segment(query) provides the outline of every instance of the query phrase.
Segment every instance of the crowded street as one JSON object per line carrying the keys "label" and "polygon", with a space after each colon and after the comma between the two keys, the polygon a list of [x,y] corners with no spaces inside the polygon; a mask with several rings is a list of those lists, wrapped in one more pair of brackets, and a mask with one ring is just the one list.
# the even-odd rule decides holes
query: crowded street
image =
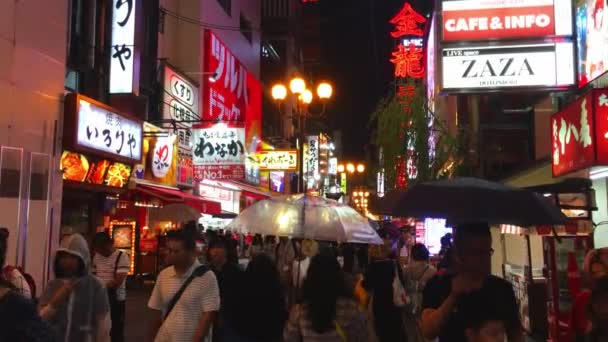
{"label": "crowded street", "polygon": [[0,342],[608,342],[608,0],[0,0],[0,293]]}

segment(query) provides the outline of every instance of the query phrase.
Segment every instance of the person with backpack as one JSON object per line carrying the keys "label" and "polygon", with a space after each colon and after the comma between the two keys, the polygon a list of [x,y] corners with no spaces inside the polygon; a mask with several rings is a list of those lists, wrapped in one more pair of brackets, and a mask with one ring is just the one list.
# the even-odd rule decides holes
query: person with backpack
{"label": "person with backpack", "polygon": [[422,244],[418,243],[413,246],[411,252],[411,262],[405,268],[404,275],[406,286],[406,291],[409,301],[405,311],[405,323],[409,341],[424,341],[418,323],[421,314],[422,296],[424,288],[429,280],[434,277],[437,271],[429,262],[429,250]]}
{"label": "person with backpack", "polygon": [[104,283],[107,290],[110,307],[112,325],[110,335],[113,342],[124,342],[125,307],[126,297],[126,279],[130,269],[130,263],[128,255],[123,251],[115,249],[111,238],[106,232],[99,232],[94,236],[93,243],[93,248],[95,252],[92,263],[92,273],[95,275]]}
{"label": "person with backpack", "polygon": [[213,272],[207,267],[198,263],[195,237],[181,230],[176,230],[167,232],[167,261],[170,266],[160,272],[148,303],[148,307],[159,312],[158,320],[151,324],[150,335],[155,342],[176,342],[209,341],[211,336],[212,324],[216,315],[220,308],[220,294],[217,279]]}

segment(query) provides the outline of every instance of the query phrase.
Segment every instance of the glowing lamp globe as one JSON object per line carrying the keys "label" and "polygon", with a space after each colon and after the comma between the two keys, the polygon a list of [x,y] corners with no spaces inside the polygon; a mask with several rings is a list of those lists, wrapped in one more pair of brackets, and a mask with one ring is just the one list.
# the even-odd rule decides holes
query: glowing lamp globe
{"label": "glowing lamp globe", "polygon": [[287,94],[287,90],[285,86],[281,84],[277,84],[272,87],[271,94],[274,100],[283,100],[286,98]]}
{"label": "glowing lamp globe", "polygon": [[311,91],[307,89],[306,89],[300,94],[300,98],[302,102],[306,104],[310,104],[311,103],[313,99],[313,95]]}
{"label": "glowing lamp globe", "polygon": [[362,164],[358,164],[357,167],[357,172],[362,173],[365,171],[365,166]]}
{"label": "glowing lamp globe", "polygon": [[306,86],[305,81],[301,78],[295,78],[290,81],[290,82],[289,86],[292,93],[297,94],[301,94],[306,90]]}
{"label": "glowing lamp globe", "polygon": [[355,171],[355,167],[354,165],[349,163],[346,167],[346,168],[349,173],[353,173]]}
{"label": "glowing lamp globe", "polygon": [[327,99],[331,98],[333,92],[333,88],[332,87],[329,83],[323,82],[318,85],[317,90],[317,94],[320,99]]}
{"label": "glowing lamp globe", "polygon": [[345,169],[344,165],[340,164],[340,166],[339,164],[337,170],[339,173],[343,173],[345,170]]}

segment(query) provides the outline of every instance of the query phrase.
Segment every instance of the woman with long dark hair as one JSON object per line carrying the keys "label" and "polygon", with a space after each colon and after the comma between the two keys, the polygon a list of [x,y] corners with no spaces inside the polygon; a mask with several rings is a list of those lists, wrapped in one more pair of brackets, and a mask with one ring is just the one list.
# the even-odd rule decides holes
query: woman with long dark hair
{"label": "woman with long dark hair", "polygon": [[249,263],[246,270],[242,276],[236,300],[231,302],[233,307],[227,308],[228,326],[224,340],[234,342],[277,342],[281,340],[284,325],[287,318],[287,313],[280,283],[279,274],[275,264],[268,255],[261,253],[253,257]]}
{"label": "woman with long dark hair", "polygon": [[589,311],[591,323],[590,327],[588,329],[588,333],[585,341],[596,342],[608,341],[608,277],[605,276],[598,280],[596,285],[591,294],[589,304]]}
{"label": "woman with long dark hair", "polygon": [[[17,291],[14,286],[9,280],[5,279],[2,272],[0,272],[0,318],[0,341],[15,341],[50,342],[55,340],[53,335],[48,325],[46,325],[38,315],[36,307],[32,301],[26,298]],[[8,243],[9,231],[5,228],[0,228],[0,271],[4,266]]]}
{"label": "woman with long dark hair", "polygon": [[364,315],[358,310],[358,305],[350,296],[339,264],[334,256],[323,253],[312,258],[302,290],[303,302],[292,309],[289,320],[283,335],[285,342],[313,342],[318,341],[337,342],[350,341],[348,342],[367,341],[367,333]]}

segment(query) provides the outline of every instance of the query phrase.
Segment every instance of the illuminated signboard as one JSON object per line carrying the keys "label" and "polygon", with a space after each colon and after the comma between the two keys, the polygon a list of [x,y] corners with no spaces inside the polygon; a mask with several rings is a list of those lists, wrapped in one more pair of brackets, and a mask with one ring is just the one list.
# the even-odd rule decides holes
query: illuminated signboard
{"label": "illuminated signboard", "polygon": [[164,119],[168,119],[177,121],[176,126],[183,129],[178,130],[178,146],[183,149],[191,150],[192,145],[190,128],[192,127],[193,122],[199,118],[199,88],[188,79],[179,73],[167,64],[164,65],[164,72],[162,114]]}
{"label": "illuminated signboard", "polygon": [[444,48],[442,52],[442,85],[445,90],[513,88],[522,87],[562,87],[574,84],[574,56],[573,43],[568,41],[556,43],[546,43],[523,45],[512,45]]}
{"label": "illuminated signboard", "polygon": [[111,160],[90,157],[82,154],[65,150],[62,154],[60,162],[60,166],[64,180],[95,185],[103,185],[121,188],[127,184],[131,173],[131,167],[125,164],[109,161]]}
{"label": "illuminated signboard", "polygon": [[193,129],[194,148],[193,153],[194,177],[196,180],[209,179],[245,179],[245,128],[223,123],[218,123],[205,128],[197,128]]}
{"label": "illuminated signboard", "polygon": [[135,166],[134,176],[139,179],[144,179],[156,183],[171,186],[175,186],[177,182],[178,152],[176,144],[176,137],[173,133],[159,128],[148,123],[144,123],[145,131],[152,134],[144,138],[144,157],[140,163]]}
{"label": "illuminated signboard", "polygon": [[514,38],[526,38],[552,36],[572,36],[572,15],[571,0],[458,0],[458,1],[442,1],[443,35],[443,41],[463,41]]}
{"label": "illuminated signboard", "polygon": [[68,94],[65,101],[65,114],[64,141],[68,148],[87,153],[92,153],[127,162],[140,162],[142,155],[142,121],[120,113],[108,106],[78,94]]}
{"label": "illuminated signboard", "polygon": [[135,48],[135,18],[136,14],[137,0],[111,0],[112,16],[112,24],[110,60],[110,74],[109,91],[111,94],[120,93],[130,93],[137,92],[137,88],[134,83],[136,81],[134,69],[137,51]]}
{"label": "illuminated signboard", "polygon": [[402,78],[414,78],[418,79],[423,77],[424,73],[422,41],[424,34],[424,25],[427,19],[412,8],[410,4],[406,2],[403,7],[389,22],[394,26],[394,30],[390,33],[391,37],[402,39],[402,44],[398,45],[395,51],[392,52],[392,56],[390,62],[395,65],[394,76]]}
{"label": "illuminated signboard", "polygon": [[605,73],[608,69],[608,18],[606,17],[608,12],[608,6],[605,1],[591,0],[582,0],[577,1],[575,22],[576,24],[578,52],[578,86],[582,87]]}
{"label": "illuminated signboard", "polygon": [[258,157],[260,170],[296,170],[297,166],[297,150],[269,150],[267,151],[261,151],[256,153],[257,157]]}
{"label": "illuminated signboard", "polygon": [[552,170],[555,177],[596,165],[608,165],[608,89],[594,89],[551,117],[552,141]]}
{"label": "illuminated signboard", "polygon": [[314,176],[319,174],[319,136],[307,136],[307,147],[308,145],[306,158],[307,166],[307,170],[310,176]]}

